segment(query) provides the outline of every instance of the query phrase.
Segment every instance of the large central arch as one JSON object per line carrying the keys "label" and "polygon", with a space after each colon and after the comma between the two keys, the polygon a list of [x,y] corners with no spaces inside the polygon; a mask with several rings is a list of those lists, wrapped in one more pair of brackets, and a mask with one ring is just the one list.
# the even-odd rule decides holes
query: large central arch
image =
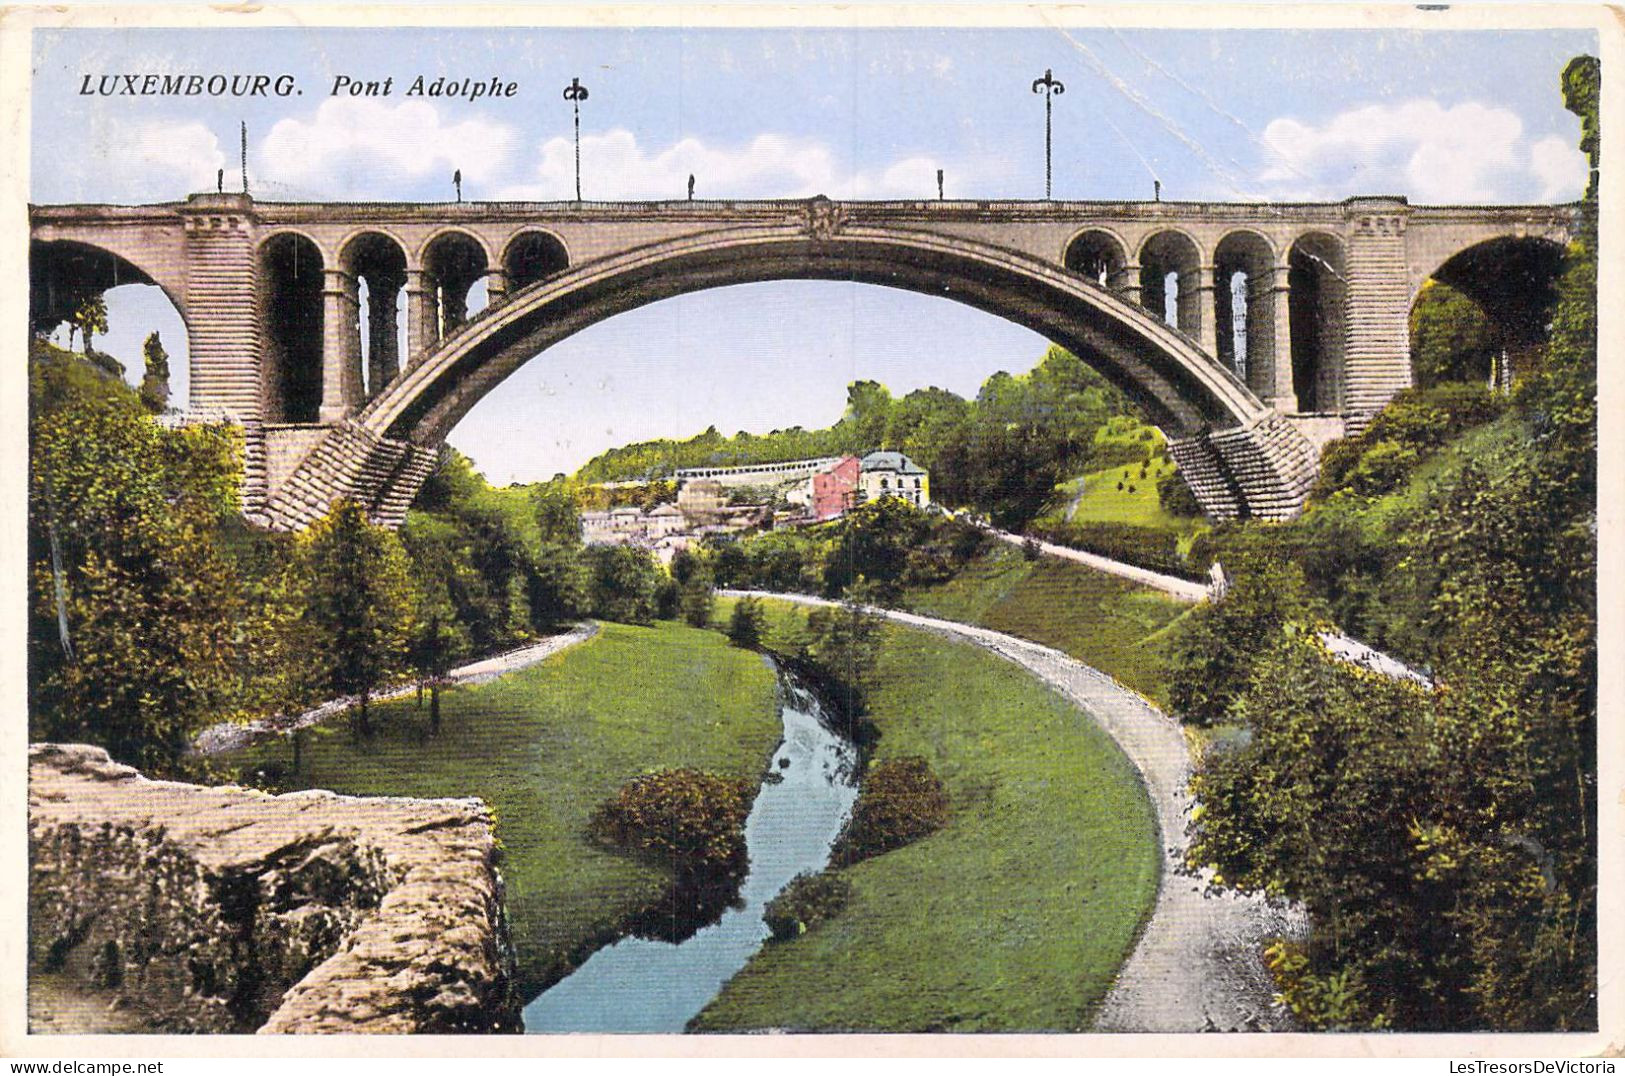
{"label": "large central arch", "polygon": [[[272,497],[271,522],[310,515],[308,507],[328,497],[355,496],[386,521],[403,514],[439,444],[468,410],[514,370],[576,332],[622,312],[681,294],[729,285],[788,279],[843,280],[894,287],[945,297],[1016,322],[1072,350],[1138,403],[1172,438],[1200,445],[1218,467],[1211,481],[1246,515],[1245,480],[1265,482],[1273,499],[1299,497],[1292,475],[1230,476],[1209,443],[1243,431],[1256,443],[1256,431],[1267,426],[1274,440],[1295,435],[1275,428],[1274,415],[1240,380],[1180,331],[1084,274],[1007,249],[952,237],[841,221],[838,207],[814,200],[801,218],[788,215],[783,225],[722,229],[641,247],[567,269],[523,288],[451,332],[314,450],[295,476],[293,499]],[[1264,470],[1281,470],[1264,457]]]}

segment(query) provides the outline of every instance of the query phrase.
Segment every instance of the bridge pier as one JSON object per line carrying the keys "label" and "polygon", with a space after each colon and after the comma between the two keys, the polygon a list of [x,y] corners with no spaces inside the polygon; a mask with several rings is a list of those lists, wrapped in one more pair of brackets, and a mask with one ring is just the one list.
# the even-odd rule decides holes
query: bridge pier
{"label": "bridge pier", "polygon": [[408,321],[408,368],[415,366],[433,347],[438,341],[437,322],[437,306],[433,286],[423,268],[408,268],[406,285]]}
{"label": "bridge pier", "polygon": [[[1199,266],[1196,275],[1196,285],[1194,293],[1199,344],[1208,355],[1218,357],[1220,353],[1215,298],[1216,268],[1211,263]],[[1181,295],[1181,307],[1185,303]]]}
{"label": "bridge pier", "polygon": [[1341,409],[1350,412],[1360,426],[1396,393],[1412,385],[1409,349],[1410,288],[1408,282],[1406,232],[1410,208],[1403,199],[1391,198],[1352,199],[1349,204],[1352,225],[1349,235],[1346,259],[1347,295],[1343,336]]}
{"label": "bridge pier", "polygon": [[324,269],[323,315],[322,390],[318,421],[325,424],[339,421],[354,410],[363,396],[360,372],[359,337],[359,301],[355,279],[341,269]]}
{"label": "bridge pier", "polygon": [[1293,381],[1290,270],[1290,263],[1282,262],[1273,266],[1272,279],[1267,283],[1272,292],[1273,316],[1273,350],[1270,369],[1260,372],[1252,387],[1264,402],[1278,413],[1295,413],[1299,408]]}
{"label": "bridge pier", "polygon": [[504,269],[499,267],[493,267],[486,274],[487,285],[488,305],[494,306],[506,301],[510,290],[510,280],[508,272]]}

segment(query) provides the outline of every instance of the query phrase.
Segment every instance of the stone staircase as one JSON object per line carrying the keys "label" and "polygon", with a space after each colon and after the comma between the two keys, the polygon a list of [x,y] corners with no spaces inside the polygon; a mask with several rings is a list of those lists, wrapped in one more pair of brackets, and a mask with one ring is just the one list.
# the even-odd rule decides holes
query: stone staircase
{"label": "stone staircase", "polygon": [[277,491],[267,499],[260,523],[280,530],[303,529],[320,518],[341,498],[353,499],[363,507],[374,522],[398,528],[419,488],[435,465],[436,450],[380,436],[351,418],[334,425]]}
{"label": "stone staircase", "polygon": [[1298,515],[1318,473],[1318,455],[1312,443],[1279,414],[1270,413],[1249,426],[1202,433],[1168,442],[1169,452],[1204,511],[1213,519],[1257,518],[1284,521]]}

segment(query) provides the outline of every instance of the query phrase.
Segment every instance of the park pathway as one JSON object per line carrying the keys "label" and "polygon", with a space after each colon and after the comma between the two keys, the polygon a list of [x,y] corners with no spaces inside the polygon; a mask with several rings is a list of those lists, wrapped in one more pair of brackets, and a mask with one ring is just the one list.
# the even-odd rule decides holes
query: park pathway
{"label": "park pathway", "polygon": [[1002,541],[1019,547],[1032,540],[1047,555],[1077,562],[1102,572],[1130,580],[1186,602],[1199,603],[1210,599],[1210,590],[1207,585],[1142,568],[1095,554],[1026,536],[988,527],[988,533]]}
{"label": "park pathway", "polygon": [[[238,749],[264,736],[289,733],[328,720],[356,704],[357,698],[349,696],[329,701],[297,715],[278,715],[248,723],[221,722],[204,729],[194,740],[194,752],[200,755],[213,755]],[[599,629],[596,623],[588,621],[578,624],[569,631],[508,652],[479,660],[450,670],[444,686],[473,685],[483,683],[534,664],[594,636]],[[373,694],[372,702],[392,700],[415,693],[417,686],[415,682]]]}
{"label": "park pathway", "polygon": [[[1287,1030],[1291,1020],[1271,1001],[1275,988],[1259,954],[1269,938],[1304,935],[1308,924],[1300,909],[1211,886],[1205,873],[1193,873],[1185,866],[1187,818],[1194,804],[1188,789],[1191,772],[1190,753],[1180,726],[1143,698],[1103,673],[1055,649],[988,629],[894,610],[870,608],[885,619],[978,645],[1029,670],[1094,718],[1115,739],[1139,771],[1157,814],[1164,858],[1158,896],[1143,933],[1097,1015],[1092,1030],[1123,1032]],[[838,603],[802,595],[725,590],[723,596],[752,596],[827,607]]]}

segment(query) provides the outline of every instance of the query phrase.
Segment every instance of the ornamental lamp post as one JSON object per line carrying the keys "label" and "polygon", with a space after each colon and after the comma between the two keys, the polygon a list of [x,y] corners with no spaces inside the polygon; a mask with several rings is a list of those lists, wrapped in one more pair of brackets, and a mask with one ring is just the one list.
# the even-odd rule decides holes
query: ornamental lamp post
{"label": "ornamental lamp post", "polygon": [[1050,201],[1052,194],[1052,98],[1065,92],[1064,84],[1053,77],[1051,69],[1046,69],[1044,76],[1040,79],[1035,79],[1032,84],[1032,93],[1043,93],[1045,100],[1045,151],[1046,177],[1045,198]]}
{"label": "ornamental lamp post", "polygon": [[580,117],[579,106],[581,101],[589,97],[588,89],[580,83],[579,78],[572,77],[572,83],[563,89],[563,97],[572,103],[574,112],[576,202],[582,201],[581,186],[581,160]]}

